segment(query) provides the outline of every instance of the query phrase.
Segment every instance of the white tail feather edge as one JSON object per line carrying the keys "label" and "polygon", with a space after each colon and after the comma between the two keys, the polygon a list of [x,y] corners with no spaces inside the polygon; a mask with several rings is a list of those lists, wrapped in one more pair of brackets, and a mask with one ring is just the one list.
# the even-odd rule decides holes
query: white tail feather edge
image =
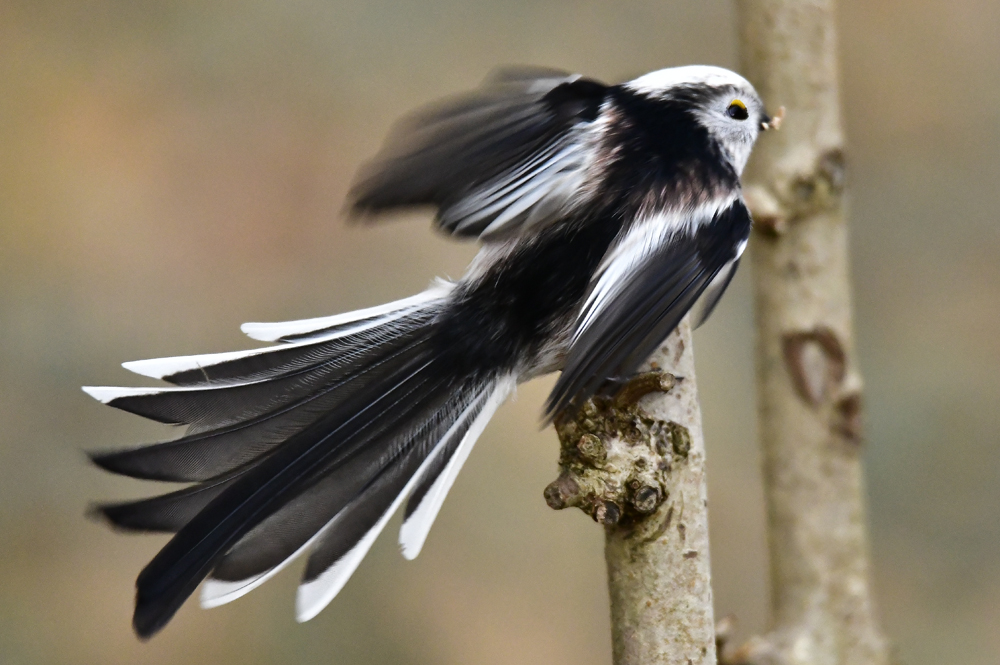
{"label": "white tail feather edge", "polygon": [[202,585],[200,597],[200,604],[202,608],[209,609],[229,603],[245,595],[258,587],[285,568],[313,545],[321,534],[322,529],[297,550],[278,565],[262,573],[240,581],[225,581],[208,578]]}
{"label": "white tail feather edge", "polygon": [[[265,572],[239,581],[222,581],[209,578],[203,583],[200,601],[203,608],[213,608],[233,601],[245,595],[259,586],[275,575],[313,546],[326,530],[336,520],[336,516],[325,525],[303,545],[281,563]],[[398,507],[399,502],[412,490],[412,478],[387,512],[373,528],[342,558],[329,570],[334,570],[357,552],[357,558],[331,597],[311,615],[306,618],[299,618],[299,621],[305,621],[312,618],[329,603],[357,567],[388,520]],[[418,473],[436,456],[440,449],[440,442],[420,467]],[[361,549],[363,545],[370,536],[369,542]],[[415,474],[414,478],[420,477]]]}
{"label": "white tail feather edge", "polygon": [[[427,303],[447,296],[454,287],[454,283],[437,279],[428,290],[407,298],[377,306],[331,316],[284,322],[246,323],[241,326],[241,330],[251,338],[262,341],[275,342],[285,337],[300,335],[357,322],[362,325],[352,327],[345,331],[336,331],[337,335],[358,332],[371,327],[382,324],[417,310]],[[372,318],[377,320],[368,323]]]}
{"label": "white tail feather edge", "polygon": [[[416,485],[429,465],[440,451],[441,447],[448,437],[447,433],[424,461],[377,523],[368,531],[350,551],[313,581],[301,584],[298,589],[296,601],[296,617],[298,622],[304,622],[313,618],[333,600],[349,579],[389,520]],[[514,383],[513,377],[508,377],[501,380],[487,399],[487,403],[473,425],[475,428],[483,417],[481,432],[489,418],[483,418],[487,411],[492,414],[509,393]],[[453,428],[462,420],[460,416]],[[464,413],[468,413],[468,407]]]}
{"label": "white tail feather edge", "polygon": [[400,530],[399,540],[403,557],[411,561],[418,556],[447,495],[476,442],[497,409],[515,388],[516,380],[512,377],[506,377],[501,380],[472,424],[452,456],[418,507],[403,524]]}
{"label": "white tail feather edge", "polygon": [[158,379],[182,372],[210,367],[221,363],[292,348],[322,343],[381,326],[419,310],[428,303],[446,296],[453,287],[453,283],[440,280],[426,291],[406,299],[380,306],[332,316],[298,321],[271,323],[245,323],[241,329],[252,338],[260,341],[275,342],[286,336],[307,333],[353,322],[359,325],[338,329],[304,340],[267,347],[242,351],[167,357],[125,362],[121,365],[126,369],[140,375]]}
{"label": "white tail feather edge", "polygon": [[[208,385],[198,384],[200,385],[157,387],[152,388],[146,387],[101,387],[85,386],[81,389],[92,397],[106,404],[119,398],[172,393],[195,392],[211,390],[224,390],[234,386],[230,384],[218,384]],[[265,382],[269,380],[264,378],[241,382],[240,385],[248,385]]]}
{"label": "white tail feather edge", "polygon": [[[194,369],[208,369],[219,363],[293,348],[321,344],[340,337],[371,328],[387,326],[400,317],[386,317],[360,327],[339,330],[333,333],[315,337],[301,341],[245,351],[173,357],[127,362],[122,364],[123,367],[135,373],[153,378],[162,379],[177,373]],[[177,392],[185,392],[209,390],[218,390],[270,381],[272,376],[252,379],[241,378],[212,384],[202,383],[189,385],[148,388],[116,387],[83,387],[85,392],[106,403],[118,397]]]}
{"label": "white tail feather edge", "polygon": [[[361,562],[388,521],[412,490],[430,464],[441,451],[442,445],[480,399],[475,399],[464,411],[427,457],[384,515],[346,555],[314,581],[300,586],[296,601],[298,621],[303,622],[315,617],[340,591]],[[335,521],[335,517],[291,555],[279,564],[265,572],[240,581],[223,581],[209,578],[203,583],[200,596],[200,605],[206,609],[217,607],[233,601],[255,589],[281,571],[314,545],[328,527]],[[511,377],[503,379],[489,396],[485,404],[469,432],[478,427],[477,436],[487,424],[489,417],[512,390],[516,382]],[[465,458],[471,448],[468,432],[456,452],[457,456],[463,447],[467,448]],[[453,467],[450,462],[443,475]],[[449,489],[454,480],[453,475],[448,484]],[[431,491],[439,487],[437,481]],[[439,503],[433,515],[441,508]],[[459,464],[452,474],[458,473]],[[427,527],[434,520],[432,515]]]}
{"label": "white tail feather edge", "polygon": [[148,395],[163,392],[163,388],[144,388],[83,386],[81,389],[90,396],[105,404],[106,404],[120,397]]}
{"label": "white tail feather edge", "polygon": [[241,351],[169,357],[123,362],[122,367],[136,374],[157,379],[162,379],[167,376],[190,370],[207,368],[225,362],[270,352],[274,350],[289,348],[285,345]]}
{"label": "white tail feather edge", "polygon": [[[133,361],[122,363],[124,368],[137,374],[157,379],[161,379],[181,372],[199,369],[207,369],[222,363],[278,351],[320,344],[358,332],[386,324],[399,317],[379,319],[366,325],[342,329],[309,339],[242,351],[170,357]],[[230,386],[234,384],[230,382],[225,385]]]}

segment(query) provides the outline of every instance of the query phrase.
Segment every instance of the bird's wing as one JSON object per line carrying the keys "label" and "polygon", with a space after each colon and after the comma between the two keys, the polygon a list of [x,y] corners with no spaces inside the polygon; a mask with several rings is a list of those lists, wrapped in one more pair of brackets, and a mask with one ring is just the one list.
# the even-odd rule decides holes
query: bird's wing
{"label": "bird's wing", "polygon": [[442,229],[456,236],[478,236],[485,239],[545,223],[581,200],[580,193],[593,150],[588,131],[599,114],[608,88],[599,82],[555,70],[518,67],[497,73],[472,93],[420,111],[399,123],[380,152],[362,171],[350,194],[351,212],[364,217],[409,206],[429,205],[437,207],[437,223]]}
{"label": "bird's wing", "polygon": [[610,250],[593,278],[590,292],[577,321],[563,371],[548,400],[547,412],[550,417],[564,409],[577,407],[594,394],[612,392],[619,380],[630,376],[702,298],[702,321],[721,295],[735,267],[749,234],[751,218],[742,200],[736,195],[731,201],[704,206],[696,210],[661,213],[635,222]]}

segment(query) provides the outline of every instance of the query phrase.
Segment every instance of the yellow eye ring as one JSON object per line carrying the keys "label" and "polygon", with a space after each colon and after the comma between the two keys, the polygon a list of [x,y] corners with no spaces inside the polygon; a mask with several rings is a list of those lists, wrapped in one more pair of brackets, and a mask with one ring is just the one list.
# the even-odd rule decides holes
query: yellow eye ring
{"label": "yellow eye ring", "polygon": [[739,99],[734,99],[727,108],[727,115],[731,118],[738,120],[746,120],[749,116],[749,115],[746,105]]}

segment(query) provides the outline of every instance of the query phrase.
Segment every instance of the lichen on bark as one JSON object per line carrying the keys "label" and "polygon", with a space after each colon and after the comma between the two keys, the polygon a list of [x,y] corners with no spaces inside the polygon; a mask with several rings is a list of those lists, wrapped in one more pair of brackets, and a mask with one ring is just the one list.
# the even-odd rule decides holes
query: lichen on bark
{"label": "lichen on bark", "polygon": [[667,496],[667,477],[677,458],[686,459],[690,445],[690,435],[685,427],[672,421],[663,422],[648,416],[638,401],[651,392],[668,392],[678,383],[675,375],[659,370],[651,370],[632,379],[614,399],[598,397],[588,400],[574,416],[556,419],[555,426],[561,445],[559,478],[547,487],[544,494],[547,504],[554,509],[578,507],[603,525],[630,524],[638,518],[653,513]]}

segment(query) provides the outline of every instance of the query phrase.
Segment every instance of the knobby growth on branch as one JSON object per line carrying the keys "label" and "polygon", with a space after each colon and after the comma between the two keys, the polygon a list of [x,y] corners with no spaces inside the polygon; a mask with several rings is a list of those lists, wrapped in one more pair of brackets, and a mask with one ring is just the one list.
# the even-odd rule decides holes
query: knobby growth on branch
{"label": "knobby growth on branch", "polygon": [[687,318],[650,359],[645,372],[639,374],[612,400],[591,399],[573,419],[558,420],[555,425],[561,442],[560,476],[545,489],[545,500],[554,509],[578,506],[605,527],[614,659],[615,665],[715,665],[716,656],[708,542],[707,489],[705,479],[705,454],[689,324]]}

